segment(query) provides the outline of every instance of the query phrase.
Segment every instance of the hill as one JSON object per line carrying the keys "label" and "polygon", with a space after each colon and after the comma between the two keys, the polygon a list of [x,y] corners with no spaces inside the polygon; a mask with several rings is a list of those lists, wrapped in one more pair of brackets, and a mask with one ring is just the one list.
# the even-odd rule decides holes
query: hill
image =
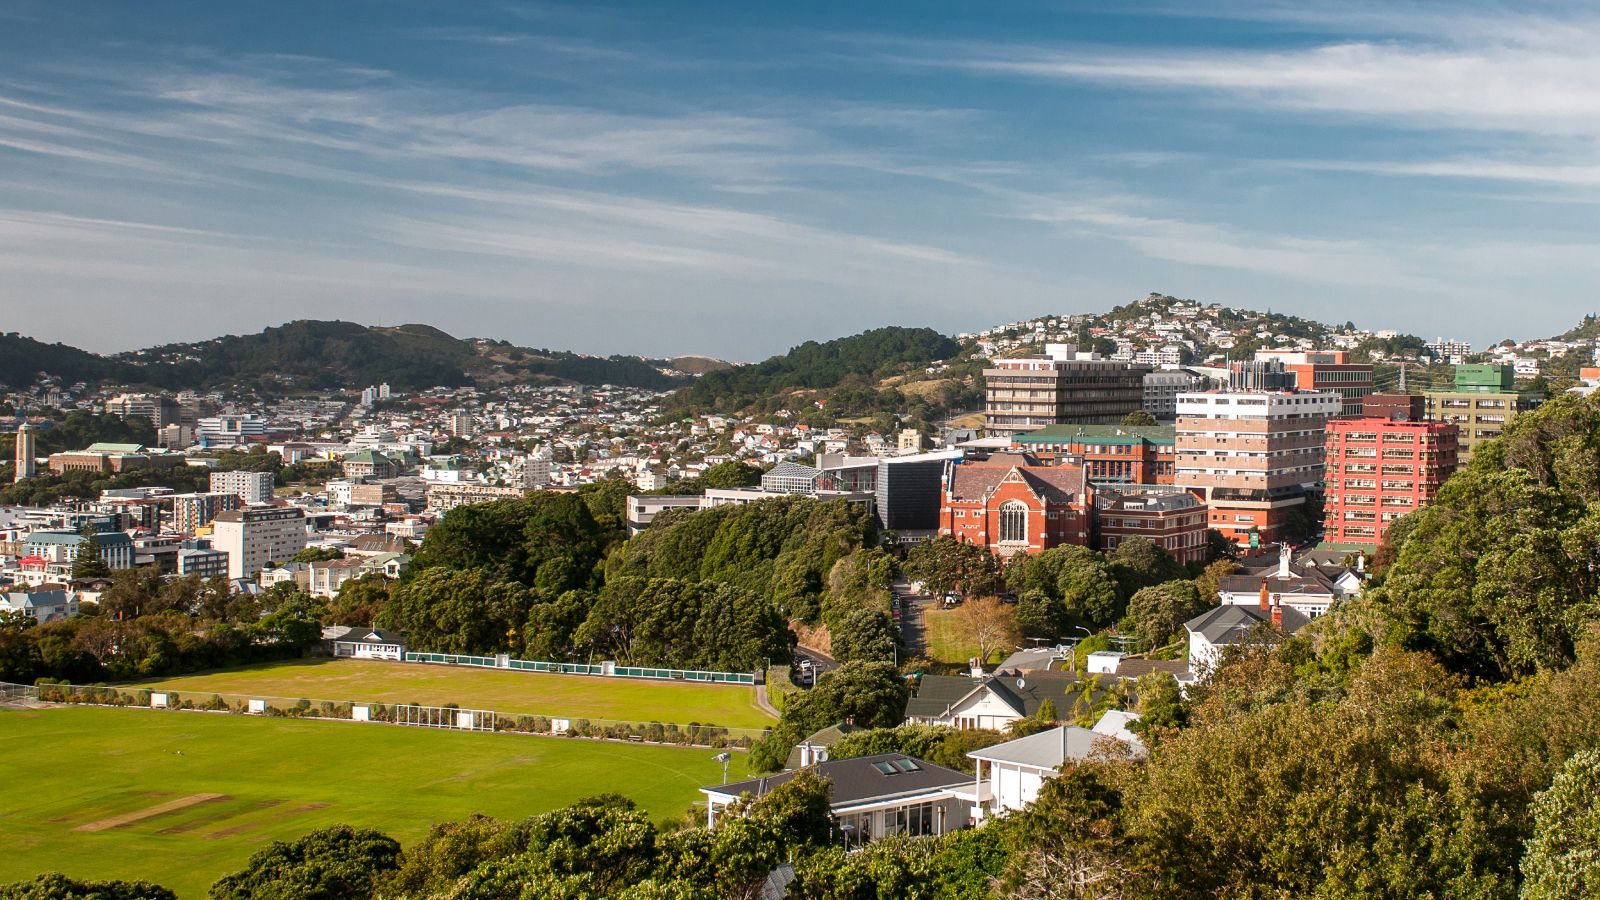
{"label": "hill", "polygon": [[0,334],[0,385],[21,386],[32,384],[39,372],[47,372],[60,378],[69,384],[81,381],[92,381],[115,377],[122,370],[117,364],[95,354],[63,344],[47,344],[13,332]]}
{"label": "hill", "polygon": [[1592,313],[1584,316],[1577,325],[1560,335],[1551,340],[1566,341],[1579,341],[1600,339],[1600,319]]}
{"label": "hill", "polygon": [[338,389],[385,383],[401,391],[545,379],[584,384],[609,384],[665,391],[688,379],[668,361],[626,356],[594,357],[563,351],[521,348],[504,341],[455,337],[431,325],[413,324],[390,327],[370,327],[343,321],[298,320],[254,334],[224,336],[205,341],[169,344],[105,357],[62,344],[47,344],[15,334],[0,335],[0,383],[16,387],[32,384],[41,370],[70,382],[83,381],[144,385],[171,390],[240,387],[282,392]]}
{"label": "hill", "polygon": [[856,398],[829,411],[842,415],[877,412],[878,399],[890,410],[902,396],[892,388],[880,389],[881,382],[894,376],[921,371],[932,365],[956,356],[963,350],[959,342],[932,329],[891,326],[825,342],[809,341],[759,363],[711,371],[677,392],[665,413],[670,415],[757,410],[772,413],[784,408],[795,414],[811,410],[819,403],[829,403],[843,394]]}

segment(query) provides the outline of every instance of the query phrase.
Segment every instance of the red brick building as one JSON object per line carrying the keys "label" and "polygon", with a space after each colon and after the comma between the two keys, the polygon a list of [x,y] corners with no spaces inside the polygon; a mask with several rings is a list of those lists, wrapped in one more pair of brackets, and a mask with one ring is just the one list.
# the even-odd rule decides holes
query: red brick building
{"label": "red brick building", "polygon": [[1043,462],[1075,457],[1080,457],[1090,479],[1097,482],[1169,485],[1174,484],[1175,430],[1174,426],[1140,426],[1067,424],[1050,426],[1031,432],[1021,432],[1012,436],[1012,449],[1031,454]]}
{"label": "red brick building", "polygon": [[1064,544],[1091,545],[1092,491],[1084,466],[1070,463],[1042,466],[1034,457],[1023,454],[998,453],[983,461],[952,461],[946,468],[941,487],[939,532],[1007,556],[1020,552],[1035,553]]}
{"label": "red brick building", "polygon": [[1454,423],[1433,421],[1397,421],[1383,418],[1367,417],[1330,421],[1326,428],[1325,542],[1337,544],[1379,545],[1391,521],[1433,501],[1439,488],[1457,468],[1459,429]]}
{"label": "red brick building", "polygon": [[1138,537],[1147,539],[1162,547],[1179,563],[1204,562],[1209,554],[1207,508],[1195,495],[1183,490],[1158,493],[1103,489],[1094,495],[1097,546],[1108,554],[1129,538]]}

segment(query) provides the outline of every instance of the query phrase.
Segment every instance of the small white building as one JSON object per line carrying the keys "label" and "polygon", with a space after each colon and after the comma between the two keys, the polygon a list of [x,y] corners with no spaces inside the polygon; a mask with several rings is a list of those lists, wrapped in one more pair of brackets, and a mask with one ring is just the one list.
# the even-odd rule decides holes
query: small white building
{"label": "small white building", "polygon": [[982,803],[973,812],[979,821],[987,815],[1022,809],[1036,799],[1046,780],[1055,777],[1064,761],[1096,758],[1129,758],[1143,756],[1146,751],[1142,741],[1128,730],[1128,724],[1139,719],[1136,714],[1110,710],[1090,729],[1074,726],[1063,726],[1015,740],[970,752],[968,756],[976,762],[975,781],[978,795],[988,799],[986,808]]}
{"label": "small white building", "polygon": [[974,784],[966,774],[895,752],[857,758],[824,761],[804,769],[723,785],[700,788],[707,799],[707,826],[714,826],[720,812],[743,797],[761,797],[794,777],[797,771],[810,771],[830,782],[830,811],[851,847],[884,837],[897,834],[938,836],[970,825],[969,810],[982,799],[974,795]]}
{"label": "small white building", "polygon": [[331,645],[332,656],[339,658],[403,661],[405,650],[402,633],[363,627],[331,626],[324,629],[323,637],[325,644]]}

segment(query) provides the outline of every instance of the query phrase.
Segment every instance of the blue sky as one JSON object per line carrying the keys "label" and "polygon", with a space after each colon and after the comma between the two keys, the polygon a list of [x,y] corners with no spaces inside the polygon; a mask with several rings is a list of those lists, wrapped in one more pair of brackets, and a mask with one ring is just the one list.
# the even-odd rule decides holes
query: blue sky
{"label": "blue sky", "polygon": [[920,324],[955,332],[1040,314],[1104,309],[1152,291],[1483,343],[1560,332],[1595,307],[1600,273],[1600,11],[1592,7],[1454,4],[827,3],[77,2],[10,0],[0,7],[0,328],[105,351],[254,330],[298,317],[436,325],[450,332],[588,352],[705,353],[743,360],[885,324]]}

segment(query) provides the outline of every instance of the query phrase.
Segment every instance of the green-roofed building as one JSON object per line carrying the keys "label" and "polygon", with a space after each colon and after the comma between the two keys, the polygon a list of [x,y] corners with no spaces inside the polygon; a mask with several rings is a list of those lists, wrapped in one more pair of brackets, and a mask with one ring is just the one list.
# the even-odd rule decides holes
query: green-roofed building
{"label": "green-roofed building", "polygon": [[1477,445],[1500,436],[1506,426],[1520,414],[1538,406],[1545,398],[1540,394],[1515,390],[1515,374],[1512,366],[1501,364],[1463,364],[1455,367],[1453,390],[1425,393],[1428,419],[1456,423],[1459,428],[1459,452],[1463,465]]}
{"label": "green-roofed building", "polygon": [[1137,484],[1170,484],[1174,483],[1175,426],[1135,426],[1080,424],[1059,424],[1013,435],[1011,448],[1029,453],[1042,461],[1071,457],[1081,457],[1089,478],[1095,481]]}
{"label": "green-roofed building", "polygon": [[375,450],[362,450],[345,455],[342,460],[342,472],[346,478],[358,478],[369,477],[379,479],[395,478],[400,472],[400,464],[383,453]]}

